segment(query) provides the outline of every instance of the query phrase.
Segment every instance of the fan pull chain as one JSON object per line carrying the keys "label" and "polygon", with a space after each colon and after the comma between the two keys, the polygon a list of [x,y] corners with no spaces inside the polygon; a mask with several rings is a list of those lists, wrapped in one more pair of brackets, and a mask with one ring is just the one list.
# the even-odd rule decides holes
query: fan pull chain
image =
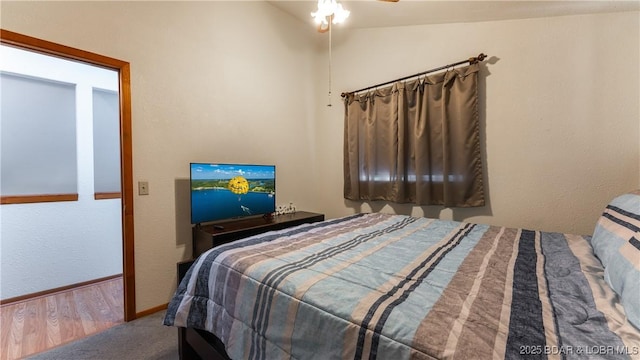
{"label": "fan pull chain", "polygon": [[332,82],[332,25],[330,20],[329,25],[329,65],[328,70],[329,74],[328,85],[329,90],[328,93],[328,102],[327,106],[330,107],[332,106],[331,98]]}

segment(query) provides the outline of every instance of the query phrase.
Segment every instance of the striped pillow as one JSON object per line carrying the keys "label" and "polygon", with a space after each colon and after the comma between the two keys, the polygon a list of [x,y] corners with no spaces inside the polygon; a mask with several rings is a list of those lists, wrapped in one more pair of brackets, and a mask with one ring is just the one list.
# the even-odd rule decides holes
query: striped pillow
{"label": "striped pillow", "polygon": [[608,204],[598,222],[591,240],[595,255],[599,258],[605,269],[605,278],[614,291],[619,295],[629,321],[640,330],[640,198],[640,189],[615,198]]}

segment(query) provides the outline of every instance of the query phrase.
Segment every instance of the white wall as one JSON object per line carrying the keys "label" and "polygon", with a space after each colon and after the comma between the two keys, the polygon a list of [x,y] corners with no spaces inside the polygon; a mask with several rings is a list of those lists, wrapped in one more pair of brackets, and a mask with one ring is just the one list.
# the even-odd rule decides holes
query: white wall
{"label": "white wall", "polygon": [[482,209],[452,212],[434,207],[413,209],[409,206],[395,206],[398,212],[457,218],[512,226],[589,233],[601,208],[614,194],[640,185],[638,86],[638,13],[563,17],[559,18],[342,31],[334,31],[333,107],[327,108],[326,36],[316,33],[313,27],[292,18],[264,2],[1,2],[3,28],[131,62],[134,180],[149,180],[151,195],[135,197],[136,308],[138,312],[166,303],[175,288],[175,263],[191,255],[185,188],[189,161],[268,162],[278,166],[278,204],[293,201],[298,209],[325,212],[330,218],[355,211],[342,197],[342,160],[343,114],[339,93],[435,67],[484,52],[496,58],[485,67],[482,94],[489,205]]}
{"label": "white wall", "polygon": [[482,142],[487,177],[488,205],[477,209],[444,209],[437,207],[386,206],[382,201],[361,205],[342,199],[342,149],[339,145],[343,136],[342,117],[343,107],[322,108],[318,126],[318,145],[325,153],[318,166],[325,174],[335,174],[321,183],[322,209],[331,217],[359,211],[377,210],[493,224],[591,235],[598,216],[612,197],[640,186],[639,150],[640,110],[639,72],[640,12],[571,16],[523,20],[334,31],[334,92],[349,91],[461,60],[484,52],[491,57],[484,63],[480,81]]}
{"label": "white wall", "polygon": [[4,205],[0,206],[0,275],[1,279],[0,298],[6,299],[122,273],[122,244],[121,203],[119,199],[94,200],[93,127],[93,87],[118,91],[118,76],[114,71],[2,46],[0,50],[0,70],[52,80],[75,84],[76,89],[77,119],[76,137],[77,151],[77,185],[78,201]]}

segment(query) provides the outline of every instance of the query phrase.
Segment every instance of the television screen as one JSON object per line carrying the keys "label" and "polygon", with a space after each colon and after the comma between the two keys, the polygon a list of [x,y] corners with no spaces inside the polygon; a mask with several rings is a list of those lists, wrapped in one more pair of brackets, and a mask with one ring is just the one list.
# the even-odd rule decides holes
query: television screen
{"label": "television screen", "polygon": [[275,212],[275,165],[226,164],[204,163],[190,163],[191,205],[191,223],[195,224],[248,216],[269,214]]}

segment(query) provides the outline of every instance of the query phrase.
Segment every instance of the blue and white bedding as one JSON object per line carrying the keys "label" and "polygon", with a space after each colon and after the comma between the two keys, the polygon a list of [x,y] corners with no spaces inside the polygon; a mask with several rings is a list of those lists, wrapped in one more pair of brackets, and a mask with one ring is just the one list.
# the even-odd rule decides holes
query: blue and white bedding
{"label": "blue and white bedding", "polygon": [[590,237],[376,213],[355,215],[263,234],[212,249],[200,256],[182,281],[168,307],[165,325],[204,329],[221,338],[231,359],[400,359],[577,358],[640,358],[640,331],[630,323],[616,293],[604,282],[604,269],[591,248]]}
{"label": "blue and white bedding", "polygon": [[604,276],[606,281],[620,297],[630,322],[640,329],[640,189],[617,197],[608,204],[598,221],[591,242],[595,253],[605,268]]}

